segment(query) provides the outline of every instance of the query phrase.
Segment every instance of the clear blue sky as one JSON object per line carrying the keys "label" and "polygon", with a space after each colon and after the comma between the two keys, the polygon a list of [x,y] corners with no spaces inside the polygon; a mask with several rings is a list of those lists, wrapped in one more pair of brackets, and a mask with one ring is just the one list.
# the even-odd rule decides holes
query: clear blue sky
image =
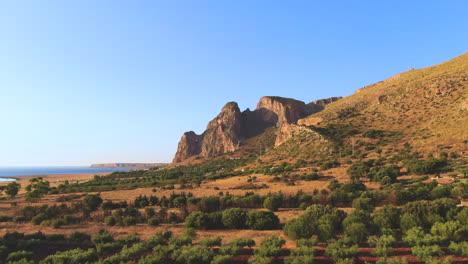
{"label": "clear blue sky", "polygon": [[464,53],[468,46],[468,1],[260,1],[203,0],[131,1],[97,0],[63,1],[14,1],[0,2],[0,166],[27,165],[84,165],[101,162],[154,162],[171,161],[182,132],[190,130],[200,133],[227,101],[237,101],[242,109],[254,108],[261,95],[276,95],[308,101],[333,96],[347,96],[359,88],[387,78],[412,67],[419,68],[439,63]]}

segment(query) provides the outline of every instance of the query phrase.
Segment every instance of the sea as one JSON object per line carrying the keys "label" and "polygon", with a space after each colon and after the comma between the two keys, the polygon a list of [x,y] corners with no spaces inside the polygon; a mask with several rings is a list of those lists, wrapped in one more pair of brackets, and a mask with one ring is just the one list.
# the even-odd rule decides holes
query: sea
{"label": "sea", "polygon": [[42,167],[0,167],[0,182],[5,181],[11,181],[15,179],[8,177],[15,177],[29,175],[40,175],[63,174],[96,174],[109,172],[124,171],[128,171],[132,169],[114,168],[92,168],[85,166],[44,166]]}

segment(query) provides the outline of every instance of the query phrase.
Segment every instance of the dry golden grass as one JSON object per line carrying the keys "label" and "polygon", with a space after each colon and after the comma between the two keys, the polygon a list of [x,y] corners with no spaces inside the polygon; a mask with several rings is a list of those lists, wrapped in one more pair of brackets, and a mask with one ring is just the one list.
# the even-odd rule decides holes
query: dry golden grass
{"label": "dry golden grass", "polygon": [[[13,223],[0,223],[0,236],[2,236],[6,233],[15,231],[28,234],[34,233],[40,231],[46,234],[62,234],[69,235],[75,232],[84,232],[89,234],[92,236],[99,234],[100,230],[104,229],[108,231],[117,238],[127,235],[135,234],[142,239],[147,239],[156,233],[169,230],[173,232],[175,236],[181,235],[184,229],[183,224],[164,224],[158,227],[154,227],[144,224],[140,224],[133,226],[107,226],[101,223],[95,223],[93,222],[67,226],[56,229],[46,226],[36,226],[29,223],[23,223],[19,224]],[[283,237],[286,241],[286,247],[295,247],[295,243],[284,235],[281,230],[268,230],[264,231],[252,230],[197,230],[197,238],[193,241],[196,242],[208,237],[220,236],[223,240],[223,244],[228,244],[233,240],[239,238],[248,237],[254,239],[258,245],[266,236],[278,236]]]}
{"label": "dry golden grass", "polygon": [[[132,200],[140,195],[154,195],[159,197],[168,196],[173,193],[190,192],[196,197],[211,196],[219,195],[221,191],[225,194],[228,192],[232,195],[243,195],[248,191],[252,191],[263,196],[269,193],[276,193],[281,192],[284,194],[293,194],[300,190],[310,193],[315,189],[320,190],[327,187],[331,179],[330,178],[315,180],[317,181],[296,181],[296,185],[290,186],[282,182],[270,182],[273,176],[261,175],[251,175],[257,177],[253,184],[260,186],[264,184],[268,185],[268,188],[254,190],[242,189],[232,189],[237,186],[247,184],[248,176],[238,176],[202,183],[201,186],[189,189],[177,189],[178,185],[176,185],[176,189],[172,190],[167,190],[159,189],[155,192],[151,191],[155,188],[139,188],[132,190],[124,190],[101,192],[101,197],[104,199],[119,200]],[[220,189],[215,189],[216,187]]]}
{"label": "dry golden grass", "polygon": [[360,89],[353,94],[329,105],[322,111],[303,119],[300,123],[306,123],[320,120],[320,127],[329,123],[346,123],[355,125],[364,129],[380,129],[386,131],[395,131],[403,133],[403,137],[391,146],[399,148],[403,143],[408,142],[418,151],[425,153],[430,152],[440,152],[442,147],[450,147],[450,151],[466,151],[467,146],[463,141],[467,139],[468,119],[468,52],[460,56],[435,66],[404,72],[388,79]]}

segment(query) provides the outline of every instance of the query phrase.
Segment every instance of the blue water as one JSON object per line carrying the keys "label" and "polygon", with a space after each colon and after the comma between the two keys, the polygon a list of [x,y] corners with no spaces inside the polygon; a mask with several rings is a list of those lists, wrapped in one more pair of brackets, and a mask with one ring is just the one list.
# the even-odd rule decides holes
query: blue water
{"label": "blue water", "polygon": [[96,174],[108,172],[123,171],[127,171],[131,169],[118,168],[114,169],[110,168],[92,168],[84,166],[63,166],[59,167],[0,167],[0,181],[8,181],[13,179],[7,177],[19,176],[32,175],[39,175],[62,174],[90,174],[94,173]]}

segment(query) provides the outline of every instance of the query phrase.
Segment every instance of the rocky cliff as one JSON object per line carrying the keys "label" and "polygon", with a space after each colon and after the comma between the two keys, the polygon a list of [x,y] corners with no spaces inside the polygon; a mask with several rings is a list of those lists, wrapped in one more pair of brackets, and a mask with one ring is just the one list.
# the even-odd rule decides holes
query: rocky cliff
{"label": "rocky cliff", "polygon": [[262,112],[263,121],[274,123],[279,127],[283,124],[290,124],[295,122],[306,115],[306,106],[304,102],[288,98],[276,97],[270,96],[262,97],[257,105],[256,111]]}
{"label": "rocky cliff", "polygon": [[201,150],[201,146],[202,136],[198,135],[194,132],[193,131],[189,131],[184,133],[178,145],[178,148],[175,156],[173,160],[174,163],[180,162],[185,160],[192,156],[194,156],[200,154]]}
{"label": "rocky cliff", "polygon": [[242,127],[241,113],[236,102],[228,102],[223,108],[220,114],[216,118],[209,122],[206,130],[203,134],[203,138],[201,146],[201,155],[204,157],[208,157],[234,151],[238,148],[238,145],[242,137]]}
{"label": "rocky cliff", "polygon": [[[225,105],[218,116],[208,123],[206,130],[202,135],[198,135],[191,131],[184,134],[179,142],[178,149],[173,161],[174,163],[181,162],[193,156],[210,157],[237,150],[242,141],[262,133],[266,128],[274,126],[278,127],[279,131],[275,146],[287,140],[289,135],[294,135],[291,130],[290,124],[294,124],[300,119],[322,110],[326,104],[338,100],[338,97],[316,101],[306,104],[304,102],[288,98],[272,96],[265,96],[260,99],[255,110],[246,109],[243,113],[235,102],[230,102]],[[298,129],[294,127],[295,132]]]}
{"label": "rocky cliff", "polygon": [[229,152],[235,151],[238,147],[239,142],[242,138],[242,115],[236,102],[228,102],[223,108],[220,114],[208,123],[206,130],[202,135],[198,135],[192,131],[184,133],[178,145],[178,149],[173,161],[175,163],[183,161],[193,156],[198,155],[205,157],[210,157]]}

